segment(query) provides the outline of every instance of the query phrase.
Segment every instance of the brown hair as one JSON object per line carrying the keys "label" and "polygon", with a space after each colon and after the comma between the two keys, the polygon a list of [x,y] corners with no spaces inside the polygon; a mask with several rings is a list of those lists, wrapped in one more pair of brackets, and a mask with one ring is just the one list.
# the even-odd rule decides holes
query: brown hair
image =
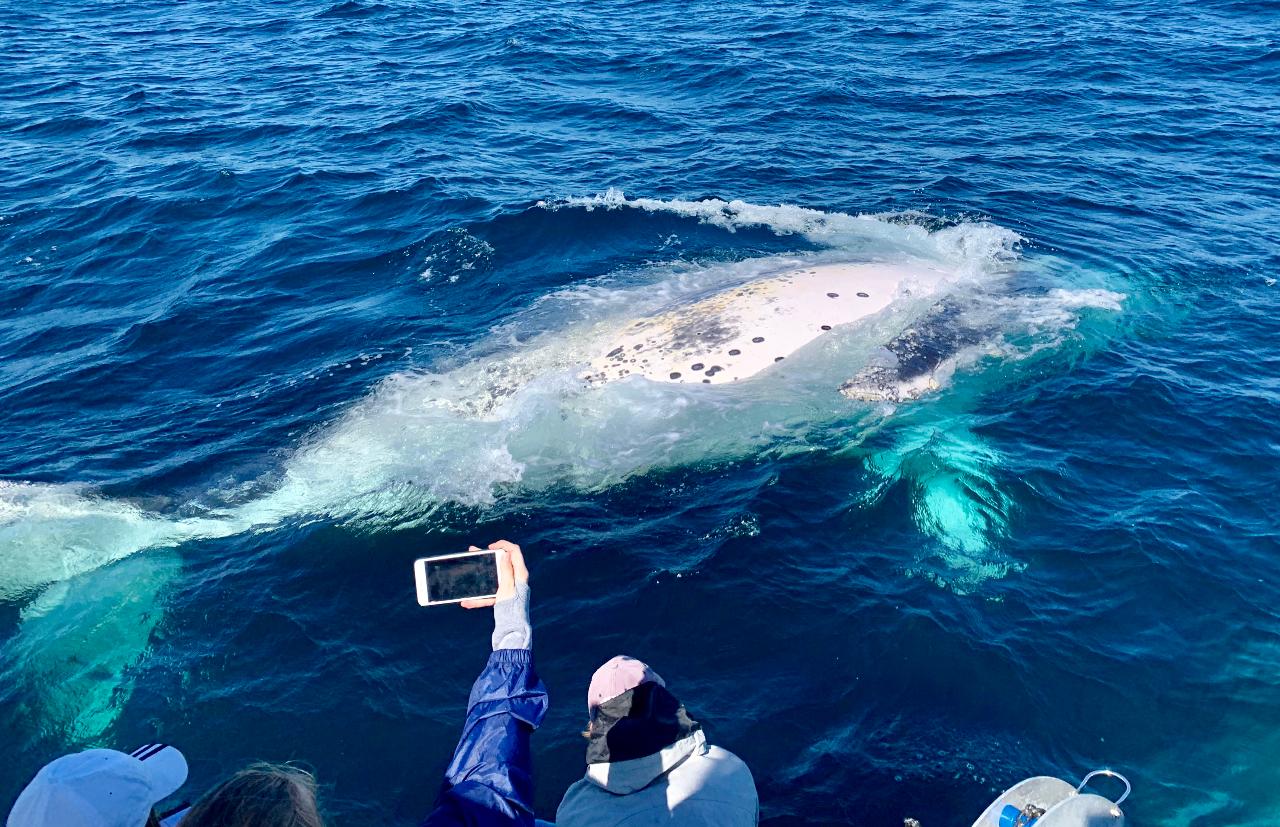
{"label": "brown hair", "polygon": [[256,764],[238,772],[209,791],[192,807],[179,823],[179,827],[324,827],[316,799],[316,783],[311,773],[291,766]]}

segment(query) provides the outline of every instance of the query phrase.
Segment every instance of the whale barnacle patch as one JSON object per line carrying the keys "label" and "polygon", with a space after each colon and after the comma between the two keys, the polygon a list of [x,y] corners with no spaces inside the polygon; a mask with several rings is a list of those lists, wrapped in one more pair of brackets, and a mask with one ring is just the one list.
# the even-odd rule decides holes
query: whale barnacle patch
{"label": "whale barnacle patch", "polygon": [[[651,380],[678,384],[706,380],[705,385],[744,381],[826,333],[869,317],[887,305],[891,296],[905,291],[904,280],[931,273],[908,268],[876,264],[824,264],[768,275],[639,320],[630,320],[619,326],[624,338],[600,338],[601,347],[589,369],[594,384],[628,375],[641,375]],[[838,301],[856,296],[864,301]],[[768,348],[753,347],[767,342]],[[834,301],[821,303],[823,296]]]}

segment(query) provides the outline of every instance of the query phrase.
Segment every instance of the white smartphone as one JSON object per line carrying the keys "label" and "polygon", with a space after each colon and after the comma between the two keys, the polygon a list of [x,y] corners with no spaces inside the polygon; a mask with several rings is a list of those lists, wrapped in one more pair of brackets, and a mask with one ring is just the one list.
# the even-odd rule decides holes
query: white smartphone
{"label": "white smartphone", "polygon": [[495,597],[498,589],[496,550],[482,550],[417,559],[414,568],[418,603],[422,606],[456,603],[466,599]]}

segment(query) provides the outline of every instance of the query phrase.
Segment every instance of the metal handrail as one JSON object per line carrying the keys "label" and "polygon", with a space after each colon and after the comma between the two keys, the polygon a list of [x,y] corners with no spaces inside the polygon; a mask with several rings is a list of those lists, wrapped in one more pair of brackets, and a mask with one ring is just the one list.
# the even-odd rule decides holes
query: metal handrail
{"label": "metal handrail", "polygon": [[1117,807],[1128,797],[1131,791],[1131,786],[1129,780],[1119,773],[1109,769],[1100,769],[1088,773],[1076,788],[1077,794],[1082,791],[1092,778],[1099,775],[1116,778],[1123,784],[1125,788],[1124,792],[1118,799],[1113,802]]}

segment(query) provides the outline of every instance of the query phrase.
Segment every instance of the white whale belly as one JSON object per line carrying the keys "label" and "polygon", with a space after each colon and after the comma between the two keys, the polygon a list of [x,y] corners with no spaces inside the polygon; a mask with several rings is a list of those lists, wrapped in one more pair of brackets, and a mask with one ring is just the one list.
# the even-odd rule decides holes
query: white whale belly
{"label": "white whale belly", "polygon": [[938,280],[943,274],[921,268],[875,264],[826,264],[794,269],[726,290],[691,304],[626,325],[605,354],[593,358],[585,378],[594,385],[637,375],[658,382],[718,384],[745,381],[835,328],[862,320],[884,310],[909,282]]}

